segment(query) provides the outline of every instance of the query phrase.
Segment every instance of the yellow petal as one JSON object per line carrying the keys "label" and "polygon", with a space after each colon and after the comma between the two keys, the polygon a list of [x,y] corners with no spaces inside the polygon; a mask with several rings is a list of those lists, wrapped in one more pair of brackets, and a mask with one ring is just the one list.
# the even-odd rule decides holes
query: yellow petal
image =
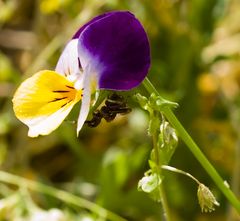
{"label": "yellow petal", "polygon": [[46,135],[50,133],[58,127],[69,113],[74,105],[81,99],[82,90],[76,90],[73,83],[69,81],[63,76],[53,71],[44,70],[37,73],[23,82],[17,90],[13,98],[13,107],[16,117],[24,123],[29,127],[29,131],[28,136],[35,137],[39,135]]}

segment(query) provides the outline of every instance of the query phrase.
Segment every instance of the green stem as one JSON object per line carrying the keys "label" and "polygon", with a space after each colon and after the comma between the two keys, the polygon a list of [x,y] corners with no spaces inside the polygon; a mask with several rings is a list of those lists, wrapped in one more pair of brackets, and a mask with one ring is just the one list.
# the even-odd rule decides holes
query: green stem
{"label": "green stem", "polygon": [[[163,183],[161,182],[162,183],[158,186],[161,199],[162,207],[163,209],[164,217],[167,221],[171,221],[170,211],[168,205],[167,200],[164,189]],[[153,145],[155,153],[155,157],[157,166],[157,170],[158,176],[160,179],[161,171],[161,167],[160,163],[158,147],[157,142],[157,135],[155,132],[152,136],[153,140]]]}
{"label": "green stem", "polygon": [[189,173],[184,171],[171,166],[166,165],[162,165],[161,168],[162,169],[170,171],[177,173],[182,174],[192,179],[193,180],[199,185],[201,184],[199,180],[198,180],[193,176]]}
{"label": "green stem", "polygon": [[0,171],[0,181],[6,183],[18,186],[18,187],[22,187],[23,186],[37,192],[43,193],[56,198],[64,202],[83,208],[87,209],[100,216],[101,217],[106,218],[113,221],[125,221],[127,220],[123,218],[114,213],[103,208],[87,200],[62,190],[57,189],[41,183],[33,181],[14,175],[8,173],[3,171]]}
{"label": "green stem", "polygon": [[163,183],[162,182],[159,186],[159,190],[161,197],[161,201],[164,212],[164,219],[167,221],[171,221],[171,218],[170,213],[171,215],[168,205],[166,195],[164,189]]}
{"label": "green stem", "polygon": [[[162,111],[165,116],[173,127],[177,130],[178,134],[188,147],[195,157],[203,167],[205,170],[213,180],[232,205],[238,212],[240,215],[240,203],[236,196],[234,194],[225,183],[224,181],[212,165],[208,160],[200,149],[176,117],[172,111],[169,107],[165,107]],[[151,93],[155,93],[156,95],[161,96],[160,95],[150,81],[146,78],[143,83],[147,91],[151,94]]]}
{"label": "green stem", "polygon": [[156,131],[152,136],[153,141],[153,145],[155,153],[156,162],[157,166],[160,166],[159,152],[157,142],[157,136]]}

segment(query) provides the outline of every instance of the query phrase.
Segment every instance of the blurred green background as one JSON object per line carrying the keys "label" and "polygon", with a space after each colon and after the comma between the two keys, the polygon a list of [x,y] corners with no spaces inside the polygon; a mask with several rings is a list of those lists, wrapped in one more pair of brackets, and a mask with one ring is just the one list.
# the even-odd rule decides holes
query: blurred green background
{"label": "blurred green background", "polygon": [[[151,148],[151,140],[147,135],[148,115],[136,106],[129,115],[119,117],[111,123],[103,123],[95,129],[84,127],[77,139],[75,125],[66,121],[52,134],[44,137],[32,138],[27,137],[27,127],[17,120],[13,113],[11,99],[16,88],[22,80],[42,69],[53,69],[66,42],[82,24],[91,18],[103,12],[114,10],[129,10],[141,21],[148,34],[151,46],[152,65],[149,74],[149,78],[164,97],[179,103],[179,108],[175,111],[178,117],[222,176],[228,181],[235,193],[239,196],[240,156],[240,44],[240,0],[190,0],[31,0],[0,0],[0,163],[1,169],[36,181],[40,181],[61,188],[90,200],[130,220],[137,221],[154,221],[161,220],[161,208],[145,194],[137,191],[137,182],[148,168],[148,159]],[[170,163],[171,165],[189,172],[212,189],[221,205],[214,213],[202,214],[196,196],[197,186],[189,178],[169,172],[165,173],[166,194],[174,221],[206,221],[210,220],[223,221],[236,221],[240,219],[184,144],[180,141],[179,145]],[[96,220],[89,211],[72,207],[42,194],[31,193],[31,197],[36,205],[49,213],[49,209],[57,207],[60,218],[44,219],[53,221],[76,220],[87,221]],[[3,200],[17,190],[0,183],[0,220],[29,220],[23,217],[27,214],[26,206],[30,198],[25,197],[22,202],[11,207],[8,214],[3,212]],[[40,220],[37,215],[31,221]]]}

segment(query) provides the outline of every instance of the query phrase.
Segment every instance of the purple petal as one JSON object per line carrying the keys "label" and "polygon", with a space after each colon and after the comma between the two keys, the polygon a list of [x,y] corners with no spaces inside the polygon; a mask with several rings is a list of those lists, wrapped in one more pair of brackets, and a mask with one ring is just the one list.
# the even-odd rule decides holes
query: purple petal
{"label": "purple petal", "polygon": [[120,12],[112,12],[97,17],[88,23],[88,25],[78,31],[79,37],[78,51],[81,64],[82,64],[83,70],[86,66],[90,66],[90,69],[97,74],[99,89],[125,90],[129,90],[139,85],[147,74],[150,64],[150,48],[146,33],[138,20],[129,12],[118,11]]}
{"label": "purple petal", "polygon": [[[77,43],[75,44],[81,33],[86,27],[98,20],[111,14],[115,12],[107,12],[109,13],[105,13],[94,18],[81,27],[74,35],[72,38],[65,47],[59,59],[55,70],[59,73],[64,74],[68,73],[70,71],[69,70],[73,69],[75,74],[76,73],[77,73],[79,69],[79,67],[81,67],[80,61],[78,59]],[[72,74],[72,73],[73,72],[69,73]]]}
{"label": "purple petal", "polygon": [[95,17],[88,22],[84,25],[76,32],[72,38],[73,39],[79,38],[79,37],[81,33],[86,27],[100,19],[112,14],[113,13],[115,12],[108,12],[106,13],[105,13]]}

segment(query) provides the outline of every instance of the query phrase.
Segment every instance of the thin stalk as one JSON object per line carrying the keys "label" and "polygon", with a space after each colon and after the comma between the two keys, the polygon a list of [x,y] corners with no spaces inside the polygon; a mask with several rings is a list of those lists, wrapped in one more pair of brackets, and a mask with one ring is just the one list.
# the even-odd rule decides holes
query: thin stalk
{"label": "thin stalk", "polygon": [[177,173],[182,174],[186,176],[187,176],[193,180],[199,185],[201,184],[196,178],[189,173],[184,171],[171,166],[166,165],[162,165],[161,168],[162,169],[170,171]]}
{"label": "thin stalk", "polygon": [[[161,201],[163,209],[164,220],[169,221],[171,221],[170,211],[168,205],[167,200],[164,189],[163,183],[159,183],[161,184],[158,186],[161,199]],[[157,143],[157,135],[156,133],[152,135],[153,141],[153,145],[155,153],[155,156],[157,167],[158,176],[160,176],[161,172],[160,170],[161,170],[159,155],[159,153]]]}
{"label": "thin stalk", "polygon": [[[225,183],[223,179],[221,177],[216,170],[208,160],[200,149],[176,117],[172,111],[169,107],[165,107],[162,111],[164,115],[168,120],[170,123],[176,130],[181,138],[195,157],[199,162],[212,179],[232,205],[238,212],[240,215],[240,203],[236,196],[234,194]],[[146,78],[143,83],[147,91],[151,94],[152,93],[154,93],[159,96],[161,95],[158,92],[149,80],[149,79]]]}
{"label": "thin stalk", "polygon": [[57,189],[41,183],[33,181],[14,175],[8,173],[3,171],[0,171],[0,181],[6,183],[18,186],[19,187],[24,187],[32,190],[33,191],[40,192],[58,199],[66,203],[71,204],[77,206],[81,208],[87,209],[103,218],[108,218],[109,220],[116,221],[127,221],[127,220],[110,211],[107,210],[87,200],[62,190]]}
{"label": "thin stalk", "polygon": [[157,135],[155,132],[152,136],[153,141],[153,145],[155,154],[156,162],[157,166],[160,166],[159,152],[157,144]]}
{"label": "thin stalk", "polygon": [[170,211],[168,205],[166,196],[163,184],[161,183],[159,186],[159,190],[161,197],[161,201],[164,212],[164,220],[169,221],[171,221]]}

